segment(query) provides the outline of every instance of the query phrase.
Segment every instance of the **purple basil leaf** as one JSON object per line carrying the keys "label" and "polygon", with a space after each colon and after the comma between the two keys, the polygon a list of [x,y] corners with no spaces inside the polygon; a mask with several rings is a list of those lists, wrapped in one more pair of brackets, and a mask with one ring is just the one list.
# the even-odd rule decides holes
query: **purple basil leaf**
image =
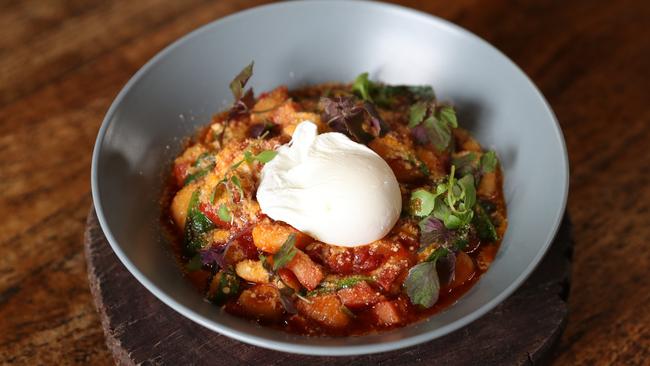
{"label": "purple basil leaf", "polygon": [[421,124],[411,129],[411,134],[414,140],[417,144],[424,145],[428,143],[429,143],[429,138],[427,129]]}
{"label": "purple basil leaf", "polygon": [[294,292],[291,288],[287,287],[285,287],[279,290],[280,294],[280,301],[284,308],[287,313],[292,314],[296,314],[297,310],[293,302],[293,301],[292,297]]}
{"label": "purple basil leaf", "polygon": [[254,138],[258,138],[262,136],[266,133],[266,137],[272,137],[278,134],[279,130],[278,125],[271,122],[264,122],[251,125],[248,130],[248,136]]}
{"label": "purple basil leaf", "polygon": [[373,140],[374,136],[366,132],[363,128],[363,120],[364,122],[363,115],[360,113],[352,116],[345,121],[348,130],[351,135],[356,138],[358,142],[365,144]]}
{"label": "purple basil leaf", "polygon": [[200,252],[201,260],[204,265],[216,265],[221,268],[225,268],[227,264],[226,265],[225,258],[225,253],[227,249],[230,245],[230,241],[228,244],[217,246],[213,246],[207,249]]}
{"label": "purple basil leaf", "polygon": [[456,256],[453,251],[448,251],[448,254],[438,259],[436,263],[436,268],[439,278],[441,286],[446,286],[450,284],[454,280],[455,274],[455,268]]}
{"label": "purple basil leaf", "polygon": [[451,234],[449,230],[445,227],[444,223],[432,215],[422,220],[419,224],[420,230],[420,246],[425,247],[435,242],[441,244],[445,244],[450,238]]}
{"label": "purple basil leaf", "polygon": [[364,108],[368,115],[370,119],[371,130],[372,130],[375,136],[384,136],[388,132],[389,128],[380,116],[377,110],[373,104],[369,102],[364,102]]}
{"label": "purple basil leaf", "polygon": [[340,97],[332,98],[322,97],[320,102],[323,109],[322,119],[335,131],[345,133],[353,137],[359,142],[366,143],[373,139],[373,136],[366,132],[362,126],[364,121],[363,114],[363,108],[356,106],[353,98],[349,97]]}
{"label": "purple basil leaf", "polygon": [[229,114],[229,118],[234,118],[240,115],[249,113],[250,110],[254,107],[255,103],[254,93],[252,88],[247,90],[245,94],[239,99],[235,101],[235,102],[231,108]]}

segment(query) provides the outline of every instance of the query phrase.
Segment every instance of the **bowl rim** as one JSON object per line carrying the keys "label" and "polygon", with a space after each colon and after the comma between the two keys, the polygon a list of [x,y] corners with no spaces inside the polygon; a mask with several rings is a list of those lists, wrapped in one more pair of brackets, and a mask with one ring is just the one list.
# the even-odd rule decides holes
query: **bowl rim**
{"label": "bowl rim", "polygon": [[[273,3],[246,9],[212,21],[186,34],[165,47],[143,65],[124,85],[111,104],[101,124],[93,149],[91,167],[91,190],[93,202],[100,226],[111,248],[128,271],[151,293],[161,301],[185,317],[211,330],[242,342],[268,349],[299,354],[319,356],[345,356],[367,354],[391,351],[420,344],[448,334],[463,327],[484,315],[510,296],[530,275],[544,257],[557,233],[563,218],[567,203],[569,190],[569,165],[568,154],[563,134],[558,121],[550,105],[528,75],[504,53],[474,33],[449,21],[424,12],[399,5],[361,0],[313,0],[307,1]],[[270,8],[280,10],[286,8],[329,4],[333,3],[342,4],[346,6],[364,6],[380,8],[405,16],[419,19],[446,31],[456,33],[474,40],[490,48],[524,76],[525,81],[545,108],[552,122],[555,135],[562,149],[562,159],[564,179],[561,205],[557,211],[555,220],[538,252],[526,268],[506,289],[471,313],[455,321],[425,333],[402,339],[373,344],[339,346],[305,345],[270,339],[245,333],[203,317],[190,308],[181,304],[150,281],[129,259],[113,235],[104,215],[98,184],[98,162],[105,136],[118,108],[133,86],[151,67],[182,44],[193,38],[227,22],[234,22],[251,14],[266,11]]]}

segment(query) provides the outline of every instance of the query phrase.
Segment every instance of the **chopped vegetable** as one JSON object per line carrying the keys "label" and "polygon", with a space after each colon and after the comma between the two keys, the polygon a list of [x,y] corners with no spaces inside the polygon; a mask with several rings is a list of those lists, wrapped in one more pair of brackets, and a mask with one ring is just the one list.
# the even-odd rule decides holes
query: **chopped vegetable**
{"label": "chopped vegetable", "polygon": [[218,211],[218,215],[221,220],[225,222],[231,222],[232,218],[230,211],[226,205],[227,204],[222,203],[219,207]]}
{"label": "chopped vegetable", "polygon": [[204,234],[215,227],[212,221],[211,221],[198,209],[200,192],[197,189],[192,195],[189,204],[184,231],[184,247],[185,253],[192,256],[201,248],[206,244]]}
{"label": "chopped vegetable", "polygon": [[277,253],[274,254],[273,259],[273,270],[276,271],[281,268],[285,267],[295,256],[298,250],[295,248],[296,234],[291,233],[284,243],[280,248]]}
{"label": "chopped vegetable", "polygon": [[491,242],[498,240],[498,236],[495,227],[490,218],[488,214],[481,204],[477,204],[475,207],[475,212],[476,214],[473,221],[474,225],[476,228],[479,238],[486,241]]}
{"label": "chopped vegetable", "polygon": [[235,296],[239,293],[240,282],[236,275],[230,270],[221,270],[213,278],[210,284],[207,296],[210,301],[220,305],[230,298]]}
{"label": "chopped vegetable", "polygon": [[319,294],[337,291],[343,289],[352,287],[362,282],[374,281],[372,276],[359,275],[355,275],[336,279],[323,281],[316,289],[307,293],[307,296],[314,296]]}
{"label": "chopped vegetable", "polygon": [[490,173],[495,171],[498,161],[496,154],[494,151],[488,151],[481,156],[480,164],[482,173]]}

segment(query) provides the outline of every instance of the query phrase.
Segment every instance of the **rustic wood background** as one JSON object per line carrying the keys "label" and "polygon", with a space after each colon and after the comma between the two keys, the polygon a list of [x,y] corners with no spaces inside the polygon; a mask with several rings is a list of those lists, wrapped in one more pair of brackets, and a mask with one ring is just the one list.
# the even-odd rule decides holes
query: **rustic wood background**
{"label": "rustic wood background", "polygon": [[[89,177],[91,151],[102,117],[119,89],[144,62],[172,41],[195,28],[223,16],[264,2],[255,0],[238,1],[80,0],[1,0],[0,9],[0,222],[0,364],[111,364],[113,360],[106,346],[88,286],[82,241],[85,218],[91,203]],[[642,364],[650,359],[650,211],[650,3],[646,0],[614,1],[505,1],[501,0],[405,1],[397,2],[449,19],[488,40],[519,64],[542,90],[558,116],[567,141],[571,165],[571,188],[569,207],[574,226],[575,248],[569,322],[555,359],[555,365]]]}

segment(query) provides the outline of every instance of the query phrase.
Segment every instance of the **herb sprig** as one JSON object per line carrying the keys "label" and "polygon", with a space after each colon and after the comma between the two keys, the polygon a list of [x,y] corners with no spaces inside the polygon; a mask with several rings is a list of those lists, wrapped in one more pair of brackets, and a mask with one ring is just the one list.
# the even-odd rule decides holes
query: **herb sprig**
{"label": "herb sprig", "polygon": [[411,106],[409,112],[409,123],[408,125],[411,129],[412,135],[415,141],[423,145],[430,143],[437,149],[442,151],[448,148],[452,140],[452,129],[458,127],[456,113],[453,107],[446,105],[439,105],[433,101],[419,101]]}
{"label": "herb sprig", "polygon": [[292,233],[287,238],[278,251],[273,256],[272,264],[269,262],[266,256],[260,254],[260,260],[263,266],[267,271],[273,280],[280,282],[285,286],[279,289],[280,295],[280,300],[287,313],[294,314],[298,312],[293,303],[293,299],[294,295],[299,298],[303,298],[298,294],[289,286],[284,282],[278,274],[278,271],[283,268],[294,258],[297,253],[298,249],[295,249],[296,235]]}
{"label": "herb sprig", "polygon": [[[373,104],[369,102],[357,103],[353,97],[337,97],[331,98],[325,97],[321,97],[320,104],[323,111],[322,115],[322,119],[335,131],[348,134],[359,142],[366,144],[376,137],[385,135],[388,131],[388,127],[379,114]],[[369,124],[368,130],[372,133],[367,132],[363,126],[367,120]]]}
{"label": "herb sprig", "polygon": [[[224,176],[216,185],[211,194],[210,201],[213,204],[216,200],[218,191],[223,186],[228,194],[231,203],[235,201],[235,193],[238,194],[239,200],[243,199],[244,194],[239,176],[234,171],[245,162],[251,164],[256,161],[263,164],[267,163],[273,159],[277,154],[277,152],[272,150],[265,150],[255,155],[248,150],[245,150],[243,158],[230,166],[224,175]],[[230,210],[226,204],[224,202],[219,206],[218,213],[219,218],[225,222],[232,222],[232,216]]]}
{"label": "herb sprig", "polygon": [[373,276],[357,275],[349,276],[333,280],[327,280],[320,283],[319,287],[307,293],[307,297],[333,292],[343,289],[352,287],[356,285],[361,282],[373,282],[374,280]]}
{"label": "herb sprig", "polygon": [[452,165],[450,174],[445,181],[437,185],[434,192],[421,189],[414,191],[411,196],[412,211],[415,216],[422,217],[432,215],[443,222],[446,228],[451,229],[457,229],[468,224],[471,220],[473,216],[473,208],[476,202],[476,191],[474,183],[474,179],[472,175],[466,175],[459,179],[455,179],[455,166]]}

